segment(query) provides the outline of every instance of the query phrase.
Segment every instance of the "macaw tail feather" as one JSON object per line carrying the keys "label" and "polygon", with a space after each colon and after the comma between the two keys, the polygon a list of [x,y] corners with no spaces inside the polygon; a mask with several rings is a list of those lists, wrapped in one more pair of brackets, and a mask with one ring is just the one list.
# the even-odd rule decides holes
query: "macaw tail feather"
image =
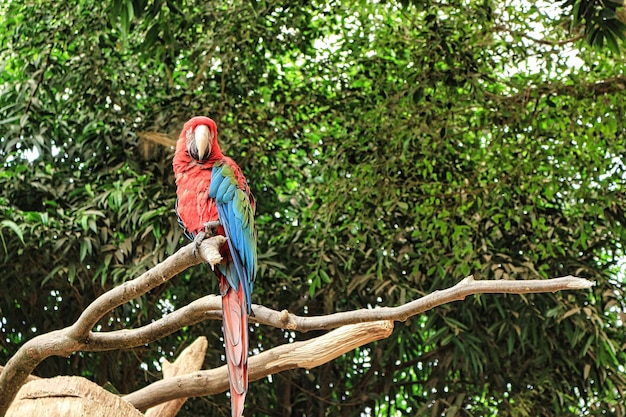
{"label": "macaw tail feather", "polygon": [[248,386],[248,363],[247,365],[249,343],[248,338],[248,319],[247,306],[243,289],[235,291],[228,283],[225,277],[221,275],[220,280],[220,285],[222,296],[223,326],[227,364],[230,384],[232,417],[239,417],[243,415],[245,398]]}

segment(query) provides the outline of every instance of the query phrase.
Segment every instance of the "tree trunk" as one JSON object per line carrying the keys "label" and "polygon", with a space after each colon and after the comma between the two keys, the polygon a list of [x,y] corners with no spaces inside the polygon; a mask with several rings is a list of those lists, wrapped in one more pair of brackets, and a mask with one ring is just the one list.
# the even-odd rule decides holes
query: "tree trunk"
{"label": "tree trunk", "polygon": [[96,384],[82,377],[70,376],[61,376],[53,378],[37,379],[29,382],[20,389],[15,400],[8,410],[6,417],[40,416],[53,417],[97,417],[104,416],[127,417],[143,417],[143,414],[130,404],[119,397],[105,390]]}

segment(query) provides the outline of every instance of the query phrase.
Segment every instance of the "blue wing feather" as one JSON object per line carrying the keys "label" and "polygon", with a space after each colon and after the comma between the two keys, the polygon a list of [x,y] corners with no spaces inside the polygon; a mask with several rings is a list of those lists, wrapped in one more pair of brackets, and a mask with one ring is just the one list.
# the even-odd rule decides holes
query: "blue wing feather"
{"label": "blue wing feather", "polygon": [[222,166],[214,166],[212,170],[211,181],[209,191],[209,196],[215,198],[218,189],[225,177],[222,174]]}
{"label": "blue wing feather", "polygon": [[220,184],[216,194],[216,198],[222,201],[227,201],[229,200],[225,198],[228,191],[229,191],[238,187],[233,187],[230,180],[226,178],[225,178]]}
{"label": "blue wing feather", "polygon": [[228,200],[232,199],[237,188],[235,187],[229,187],[229,188],[226,192],[223,197],[224,200]]}
{"label": "blue wing feather", "polygon": [[225,276],[232,287],[238,291],[241,284],[246,302],[250,312],[252,286],[256,276],[257,261],[256,246],[256,235],[254,221],[254,206],[251,200],[251,196],[244,189],[240,188],[232,170],[221,164],[216,164],[212,170],[211,183],[208,196],[215,199],[219,220],[225,231],[233,261],[232,264],[219,265],[219,269]]}

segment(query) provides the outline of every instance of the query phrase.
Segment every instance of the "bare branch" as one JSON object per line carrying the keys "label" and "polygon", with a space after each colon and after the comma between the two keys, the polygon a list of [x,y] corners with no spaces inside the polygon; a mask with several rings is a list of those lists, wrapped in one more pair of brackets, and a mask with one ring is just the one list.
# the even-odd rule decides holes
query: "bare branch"
{"label": "bare branch", "polygon": [[[139,277],[105,293],[88,306],[75,324],[69,327],[38,336],[24,344],[10,360],[0,375],[0,416],[4,415],[15,395],[28,376],[41,361],[50,356],[67,356],[77,351],[98,351],[132,347],[152,342],[184,327],[204,320],[221,318],[221,299],[217,296],[204,297],[155,322],[141,328],[103,333],[91,331],[98,321],[115,308],[147,292],[188,268],[203,261],[214,265],[220,261],[219,249],[225,241],[223,237],[217,236],[203,242],[200,248],[200,258],[193,255],[195,243],[191,243]],[[253,322],[304,332],[312,330],[327,330],[346,325],[385,320],[404,321],[408,318],[448,302],[462,300],[468,295],[480,293],[507,293],[518,294],[589,288],[594,284],[587,280],[570,276],[547,280],[535,280],[513,281],[509,280],[477,281],[470,276],[451,288],[435,292],[419,299],[397,307],[387,307],[338,313],[325,316],[309,317],[300,317],[289,313],[285,310],[279,312],[259,305],[253,305],[254,316],[249,319]],[[281,366],[268,371],[264,376],[282,370]]]}
{"label": "bare branch", "polygon": [[[29,375],[26,380],[26,382],[28,382],[36,380],[41,379],[41,378],[35,375]],[[0,373],[4,371],[3,370],[6,368],[4,366],[0,365]]]}
{"label": "bare branch", "polygon": [[119,349],[121,345],[127,348],[139,346],[158,340],[175,332],[185,327],[210,319],[217,320],[222,318],[221,304],[221,296],[209,295],[196,300],[185,306],[147,325],[134,329],[129,329],[107,332],[92,332],[90,333],[84,350],[93,351],[103,351]]}
{"label": "bare branch", "polygon": [[[249,380],[253,381],[261,379],[269,375],[289,369],[302,368],[310,369],[332,360],[358,347],[374,341],[386,338],[393,332],[393,321],[378,321],[344,326],[313,339],[279,346],[251,357],[249,361]],[[229,385],[226,365],[215,369],[196,372],[182,376],[165,379],[154,383],[122,398],[141,410],[154,406],[162,402],[182,397],[189,397],[209,395],[218,393],[228,390]]]}
{"label": "bare branch", "polygon": [[[193,256],[194,242],[182,248],[164,261],[135,279],[127,282],[105,293],[88,306],[76,322],[72,326],[35,337],[24,344],[8,362],[0,375],[0,416],[4,415],[17,392],[37,365],[46,358],[52,356],[67,356],[77,351],[88,349],[90,331],[100,319],[113,309],[145,293],[169,280],[174,276],[190,267],[203,261],[215,262],[215,254],[219,254],[219,249],[226,240],[219,235],[202,242],[200,253],[204,258]],[[123,341],[118,343],[117,348],[124,348]]]}
{"label": "bare branch", "polygon": [[284,310],[279,312],[261,306],[253,305],[254,316],[249,321],[304,332],[314,330],[332,329],[345,324],[359,323],[378,320],[385,320],[404,321],[413,316],[422,313],[442,304],[462,300],[469,295],[483,293],[503,293],[516,294],[554,292],[562,290],[585,289],[595,285],[591,281],[577,277],[569,276],[545,280],[476,280],[470,275],[451,288],[436,291],[421,298],[397,307],[384,307],[380,308],[336,313],[324,316],[308,317],[302,317],[291,314]]}
{"label": "bare branch", "polygon": [[[443,304],[462,300],[469,295],[481,293],[504,293],[517,294],[550,292],[591,288],[593,282],[580,278],[569,276],[545,280],[493,280],[477,281],[471,276],[464,279],[451,288],[434,292],[421,298],[400,306],[342,312],[321,316],[298,316],[290,313],[286,310],[278,311],[256,304],[252,305],[253,316],[248,320],[252,323],[256,323],[303,332],[315,330],[330,330],[344,325],[383,320],[405,321],[409,318]],[[208,319],[222,319],[221,296],[209,295],[192,302],[186,306],[146,326],[131,330],[124,330],[102,333],[91,333],[85,350],[96,351],[117,349],[121,345],[128,347],[140,346],[162,338],[180,329]]]}
{"label": "bare branch", "polygon": [[[193,265],[200,263],[202,259],[194,256],[192,252],[195,247],[195,243],[191,243],[181,249],[175,254],[134,280],[128,281],[118,287],[114,288],[98,298],[86,308],[72,328],[72,334],[79,335],[87,335],[100,319],[113,309],[137,297],[166,282],[174,276]],[[219,249],[226,239],[221,236],[216,236],[202,243],[200,252],[201,256],[213,265],[217,264],[221,258],[219,254]],[[219,258],[216,262],[215,252]]]}
{"label": "bare branch", "polygon": [[[476,281],[470,275],[451,288],[435,292],[422,298],[397,307],[362,310],[315,317],[302,317],[291,314],[284,310],[280,312],[258,305],[253,305],[254,316],[249,321],[268,325],[302,331],[317,330],[343,326],[315,339],[277,347],[250,358],[250,380],[254,381],[282,371],[299,367],[309,369],[332,360],[342,354],[365,344],[388,337],[391,333],[393,326],[393,320],[404,321],[410,317],[449,302],[463,300],[466,296],[479,293],[501,293],[520,294],[582,289],[590,288],[595,284],[588,280],[571,276],[545,280],[534,280],[522,281],[502,280]],[[175,398],[211,395],[228,390],[227,368],[223,366],[216,369],[202,371],[175,378],[159,381],[123,398],[141,410]],[[212,316],[219,316],[222,311],[216,296],[207,296],[194,302],[206,306],[205,312]],[[367,335],[375,338],[367,340]],[[362,331],[365,336],[358,336]]]}

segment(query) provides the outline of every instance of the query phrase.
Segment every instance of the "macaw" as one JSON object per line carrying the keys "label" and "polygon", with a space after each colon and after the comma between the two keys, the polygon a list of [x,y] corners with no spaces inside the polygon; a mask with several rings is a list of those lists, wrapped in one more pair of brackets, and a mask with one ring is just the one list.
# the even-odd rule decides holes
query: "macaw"
{"label": "macaw", "polygon": [[212,232],[225,236],[228,240],[221,250],[223,260],[214,271],[218,279],[222,302],[224,340],[230,385],[232,417],[242,417],[248,384],[248,316],[251,312],[251,296],[257,268],[257,245],[254,219],[255,201],[240,167],[230,158],[222,154],[217,139],[217,126],[211,118],[199,116],[191,119],[185,123],[177,142],[173,165],[177,190],[176,212],[187,237],[194,240],[198,246],[205,237]]}

